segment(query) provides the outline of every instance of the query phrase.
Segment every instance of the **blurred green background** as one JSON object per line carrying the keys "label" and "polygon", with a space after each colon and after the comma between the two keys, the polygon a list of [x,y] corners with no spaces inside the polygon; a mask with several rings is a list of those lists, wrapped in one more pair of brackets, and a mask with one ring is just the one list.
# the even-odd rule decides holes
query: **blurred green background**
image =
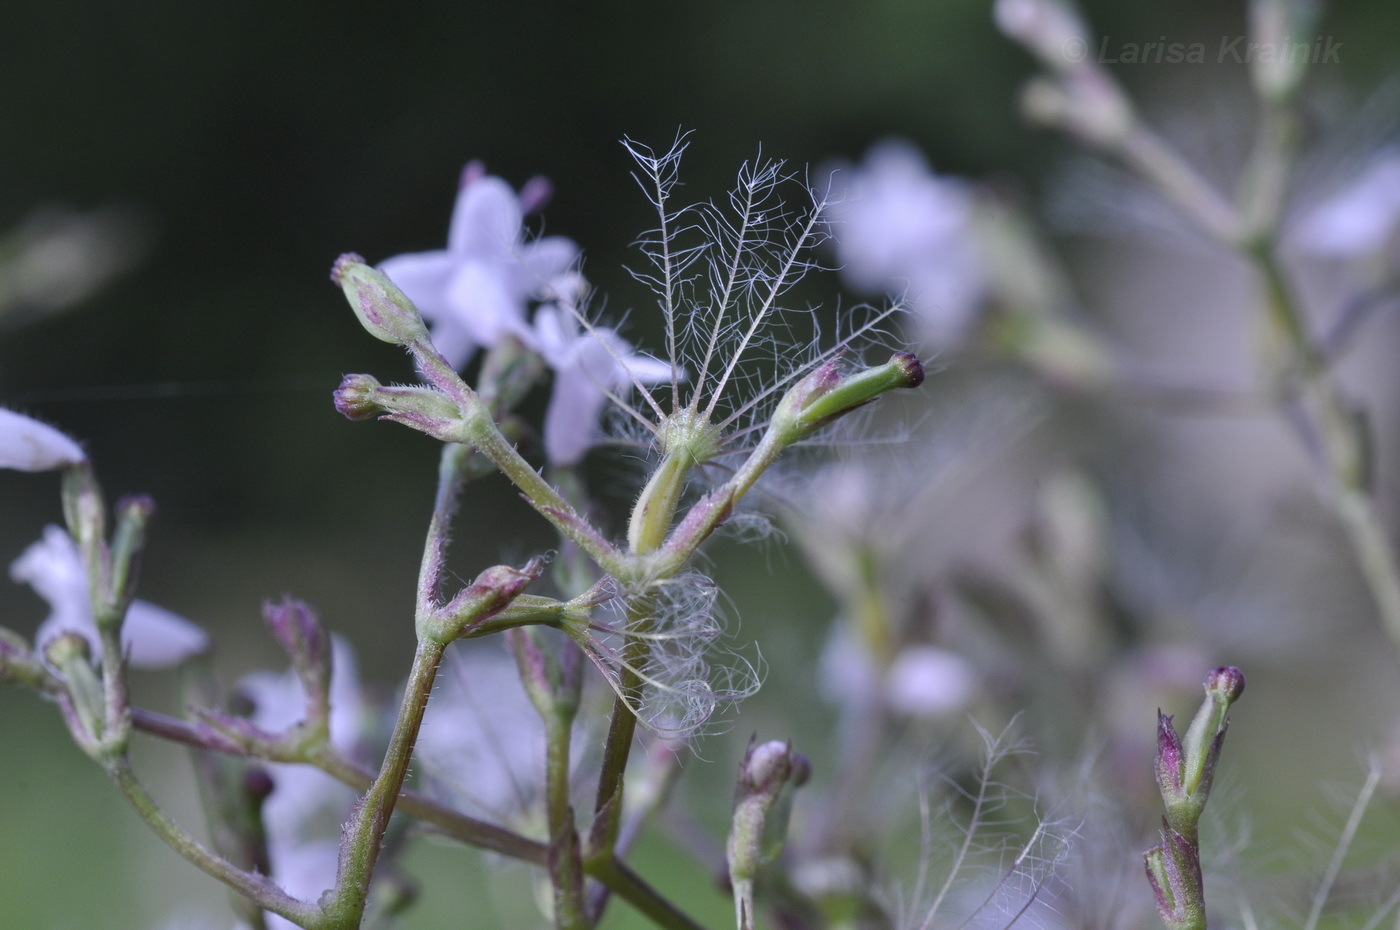
{"label": "blurred green background", "polygon": [[[624,135],[663,147],[682,129],[695,132],[682,176],[694,197],[718,196],[758,148],[800,170],[896,134],[919,143],[938,170],[992,180],[1033,206],[1071,146],[1020,124],[1014,101],[1031,61],[994,31],[987,2],[798,2],[269,3],[57,2],[8,5],[0,30],[0,228],[9,228],[43,205],[123,206],[139,217],[149,245],[137,267],[71,311],[42,319],[0,319],[0,402],[42,416],[87,443],[109,493],[151,492],[161,507],[143,574],[143,596],[192,618],[217,636],[229,676],[282,662],[258,620],[260,600],[289,592],[317,604],[328,622],[355,639],[367,679],[390,681],[407,665],[413,579],[436,460],[432,442],[397,427],[346,422],[331,410],[330,393],[345,372],[371,371],[386,381],[410,376],[403,356],[365,336],[325,277],[335,256],[352,249],[372,259],[441,246],[460,167],[475,158],[516,185],[539,173],[554,181],[547,231],[575,238],[587,255],[586,273],[618,314],[629,310],[644,337],[650,297],[624,273],[632,238],[652,221],[618,142]],[[29,695],[0,691],[0,927],[154,927],[182,907],[219,902],[218,887],[162,849],[63,733],[54,710]],[[720,572],[749,621],[741,633],[772,653],[816,655],[830,605],[781,546],[763,559],[719,557]],[[1114,4],[1101,0],[1085,8],[1098,33],[1134,40],[1215,41],[1243,30],[1243,10],[1231,3]],[[1343,61],[1318,79],[1361,92],[1397,69],[1391,0],[1353,0],[1332,9],[1320,30],[1344,43]],[[511,533],[504,553],[488,534],[461,533],[455,558],[462,573],[551,544],[548,536],[500,482],[476,491],[466,506]],[[0,473],[0,563],[7,564],[59,514],[56,477]],[[1158,100],[1217,90],[1225,101],[1244,94],[1243,67],[1119,69],[1128,86]],[[458,881],[450,853],[412,926],[508,926],[531,917],[469,908]],[[178,751],[144,757],[178,813],[195,818]],[[0,618],[27,635],[44,614],[28,590],[1,585]],[[739,723],[822,727],[822,720],[786,721],[781,687]],[[671,886],[692,889],[721,925],[730,906],[703,882],[676,872]],[[1335,732],[1343,756],[1365,730]],[[726,780],[734,747],[715,749]],[[1306,691],[1278,696],[1307,707]]]}

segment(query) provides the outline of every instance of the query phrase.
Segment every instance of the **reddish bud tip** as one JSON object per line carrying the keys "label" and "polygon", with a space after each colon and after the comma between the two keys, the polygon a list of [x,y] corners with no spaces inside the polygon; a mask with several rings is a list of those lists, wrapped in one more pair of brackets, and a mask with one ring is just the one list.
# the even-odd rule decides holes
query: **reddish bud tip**
{"label": "reddish bud tip", "polygon": [[891,359],[892,363],[898,366],[905,375],[907,382],[906,387],[913,388],[922,384],[925,379],[925,370],[921,362],[913,354],[901,352],[893,355]]}
{"label": "reddish bud tip", "polygon": [[349,252],[341,255],[333,265],[330,276],[331,281],[338,286],[343,286],[343,278],[346,271],[350,266],[357,264],[361,265],[366,264],[365,258],[357,253]]}
{"label": "reddish bud tip", "polygon": [[368,374],[352,374],[346,376],[333,394],[334,405],[337,411],[348,419],[357,421],[369,419],[382,414],[385,410],[378,401],[378,394],[382,387],[378,380]]}
{"label": "reddish bud tip", "polygon": [[132,494],[121,497],[115,506],[115,510],[118,515],[125,518],[139,518],[147,521],[153,516],[156,510],[156,504],[154,498],[146,494]]}
{"label": "reddish bud tip", "polygon": [[1245,677],[1239,668],[1231,666],[1223,666],[1214,669],[1207,674],[1203,683],[1204,688],[1208,696],[1223,698],[1226,703],[1233,703],[1241,696],[1245,688]]}
{"label": "reddish bud tip", "polygon": [[258,767],[251,767],[245,774],[243,780],[243,790],[245,795],[255,801],[261,801],[266,799],[275,788],[274,780],[264,768]]}

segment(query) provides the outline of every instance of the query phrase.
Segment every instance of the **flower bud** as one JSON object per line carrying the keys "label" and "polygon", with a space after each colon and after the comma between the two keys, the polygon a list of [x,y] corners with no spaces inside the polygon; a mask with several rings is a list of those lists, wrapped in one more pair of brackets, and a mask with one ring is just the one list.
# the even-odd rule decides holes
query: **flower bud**
{"label": "flower bud", "polygon": [[1170,716],[1159,714],[1156,776],[1170,827],[1194,844],[1197,836],[1197,824],[1208,798],[1228,724],[1227,711],[1244,690],[1244,676],[1236,667],[1219,667],[1207,674],[1203,684],[1206,697],[1184,736],[1178,738]]}
{"label": "flower bud", "polygon": [[[91,645],[85,637],[75,632],[65,632],[50,640],[45,647],[45,658],[64,678],[67,701],[61,703],[70,732],[81,748],[93,758],[102,761],[108,746],[104,743],[105,727],[105,708],[102,682],[93,666]],[[111,748],[122,748],[114,744]]]}
{"label": "flower bud", "polygon": [[1105,73],[1095,68],[1070,73],[1057,80],[1041,77],[1033,78],[1023,89],[1020,103],[1023,114],[1031,123],[1066,130],[1093,146],[1112,149],[1121,144],[1135,126],[1136,118],[1131,102],[1116,83]]}
{"label": "flower bud", "polygon": [[752,884],[758,868],[776,859],[786,839],[793,790],[805,783],[810,776],[810,764],[806,758],[791,751],[791,744],[784,741],[771,741],[756,745],[751,743],[740,766],[735,806],[727,848],[730,877],[741,916],[752,904]]}
{"label": "flower bud", "polygon": [[100,628],[106,625],[119,626],[127,614],[128,607],[134,596],[140,556],[144,547],[147,528],[156,510],[155,500],[148,495],[136,494],[122,497],[115,506],[116,525],[111,544],[110,590],[106,593],[107,603],[100,606],[94,616]]}
{"label": "flower bud", "polygon": [[418,634],[420,638],[445,644],[467,633],[473,628],[505,608],[541,575],[544,563],[538,559],[533,559],[520,569],[499,565],[486,569],[446,605],[419,617]]}
{"label": "flower bud", "polygon": [[377,399],[378,393],[382,386],[376,378],[367,374],[349,374],[343,379],[340,385],[333,393],[334,406],[337,411],[348,419],[355,421],[371,419],[387,412]]}
{"label": "flower bud", "polygon": [[1318,4],[1307,0],[1252,0],[1249,6],[1249,29],[1251,46],[1263,50],[1262,54],[1250,55],[1251,76],[1255,89],[1260,96],[1274,102],[1286,102],[1293,94],[1302,78],[1306,65],[1310,59],[1306,42],[1300,45],[1294,42],[1293,37],[1308,34],[1314,25]]}
{"label": "flower bud", "polygon": [[331,677],[331,654],[330,637],[315,611],[307,603],[287,597],[280,603],[266,602],[262,608],[265,622],[288,654],[308,699],[308,716],[318,721],[329,719],[329,693]]}
{"label": "flower bud", "polygon": [[537,627],[522,627],[506,631],[507,644],[515,656],[522,683],[532,704],[543,719],[568,725],[577,711],[582,685],[582,652],[572,643]]}
{"label": "flower bud", "polygon": [[1235,702],[1242,694],[1245,688],[1245,679],[1242,672],[1236,667],[1226,666],[1216,668],[1206,675],[1203,685],[1206,693],[1213,701],[1223,702],[1226,707]]}
{"label": "flower bud", "polygon": [[106,532],[105,504],[100,487],[90,466],[85,464],[66,470],[63,477],[61,494],[66,523],[70,534],[86,558],[93,547],[102,545]]}
{"label": "flower bud", "polygon": [[829,360],[793,387],[779,404],[773,418],[773,426],[779,430],[785,444],[796,442],[820,428],[891,390],[919,387],[925,377],[924,367],[912,353],[896,353],[883,365],[872,367],[845,377],[839,376],[835,360]]}
{"label": "flower bud", "polygon": [[46,673],[43,667],[31,650],[24,638],[6,628],[0,627],[0,683],[14,683],[37,687],[44,680]]}
{"label": "flower bud", "polygon": [[91,663],[92,654],[91,645],[85,637],[75,632],[64,632],[49,641],[44,650],[47,661],[53,666],[60,669],[79,661]]}
{"label": "flower bud", "polygon": [[427,330],[416,307],[386,275],[365,263],[362,257],[354,253],[346,253],[335,262],[331,275],[332,281],[341,287],[361,323],[370,334],[383,341],[402,346],[429,340]]}
{"label": "flower bud", "polygon": [[1146,851],[1144,855],[1146,874],[1154,892],[1160,916],[1168,930],[1205,930],[1206,922],[1202,875],[1198,852],[1195,846],[1179,833],[1171,829],[1164,820],[1161,830],[1162,842]]}
{"label": "flower bud", "polygon": [[1068,5],[1052,0],[998,0],[994,5],[994,18],[999,29],[1009,38],[1020,43],[1039,58],[1047,67],[1057,71],[1068,70],[1079,66],[1089,47],[1089,34],[1084,24]]}
{"label": "flower bud", "polygon": [[333,396],[337,410],[351,420],[362,420],[379,416],[398,422],[445,442],[458,442],[462,440],[463,417],[457,404],[447,395],[432,387],[412,385],[383,386],[370,375],[347,375]]}

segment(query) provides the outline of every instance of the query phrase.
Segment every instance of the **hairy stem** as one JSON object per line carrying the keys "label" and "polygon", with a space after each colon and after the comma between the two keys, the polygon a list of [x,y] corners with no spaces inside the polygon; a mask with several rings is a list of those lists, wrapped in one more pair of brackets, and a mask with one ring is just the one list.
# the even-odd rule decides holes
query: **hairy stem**
{"label": "hairy stem", "polygon": [[417,647],[399,713],[380,772],[368,790],[356,805],[342,838],[340,860],[333,898],[326,911],[334,926],[354,930],[363,914],[371,876],[381,850],[382,840],[400,793],[444,647],[431,641],[421,641]]}

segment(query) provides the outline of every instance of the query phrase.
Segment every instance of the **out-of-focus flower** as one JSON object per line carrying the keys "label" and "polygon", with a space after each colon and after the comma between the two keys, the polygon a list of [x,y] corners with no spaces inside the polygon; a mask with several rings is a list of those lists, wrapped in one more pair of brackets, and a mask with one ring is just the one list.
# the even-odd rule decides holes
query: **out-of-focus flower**
{"label": "out-of-focus flower", "polygon": [[448,361],[458,368],[465,364],[478,346],[494,346],[508,333],[530,342],[530,331],[526,321],[527,301],[540,294],[548,282],[567,271],[579,258],[578,248],[570,239],[554,236],[526,241],[522,225],[524,210],[539,198],[532,194],[527,204],[500,178],[485,175],[477,162],[466,168],[451,220],[446,249],[401,255],[385,260],[380,267],[414,303],[432,327],[433,343]]}
{"label": "out-of-focus flower", "polygon": [[0,468],[28,471],[45,471],[79,463],[86,459],[86,455],[76,441],[58,430],[39,421],[7,409],[0,407]]}
{"label": "out-of-focus flower", "polygon": [[545,769],[545,743],[543,726],[522,685],[515,660],[504,651],[483,643],[458,651],[455,657],[444,665],[423,722],[414,757],[427,781],[427,789],[447,803],[529,832],[543,832],[542,792]]}
{"label": "out-of-focus flower", "polygon": [[[312,902],[335,884],[338,861],[338,841],[328,836],[318,834],[318,826],[334,830],[346,819],[355,799],[355,792],[337,780],[310,765],[266,763],[274,788],[261,807],[274,879],[290,894]],[[332,745],[344,755],[354,755],[365,711],[353,648],[341,637],[331,637],[330,736]],[[271,734],[284,731],[305,719],[308,699],[296,668],[283,673],[260,672],[244,677],[239,688],[254,704],[252,723]],[[294,924],[269,913],[266,920],[270,930],[294,930]]]}
{"label": "out-of-focus flower", "polygon": [[1378,153],[1354,181],[1314,207],[1303,216],[1299,224],[1298,243],[1305,252],[1322,257],[1340,259],[1358,258],[1376,254],[1395,240],[1400,229],[1400,148],[1391,148]]}
{"label": "out-of-focus flower", "polygon": [[[266,765],[275,787],[263,805],[263,815],[272,849],[302,845],[307,826],[318,813],[335,807],[341,820],[355,797],[352,791],[332,777],[308,765],[274,763]],[[251,721],[260,729],[270,733],[281,733],[305,719],[307,700],[303,684],[295,669],[284,672],[256,672],[241,680],[240,689],[254,704]],[[354,652],[345,640],[333,636],[330,687],[330,736],[332,745],[343,754],[352,754],[358,742],[361,721],[365,712]]]}
{"label": "out-of-focus flower", "polygon": [[[89,641],[95,655],[100,655],[101,645],[92,611],[88,578],[76,544],[64,529],[50,524],[39,542],[33,544],[10,566],[11,579],[28,584],[50,604],[50,615],[40,626],[35,637],[38,653],[43,654],[43,645],[65,631],[77,633]],[[208,636],[195,625],[171,612],[141,600],[132,600],[121,630],[121,641],[132,666],[146,668],[159,668],[175,665],[205,650],[208,645]]]}
{"label": "out-of-focus flower", "polygon": [[975,191],[966,181],[935,175],[921,153],[908,142],[890,140],[872,147],[861,166],[837,169],[831,176],[832,203],[828,210],[842,274],[852,287],[863,292],[903,295],[922,322],[928,339],[935,344],[953,344],[965,335],[985,294],[983,263],[973,233]]}
{"label": "out-of-focus flower", "polygon": [[113,206],[85,212],[51,206],[40,209],[26,219],[17,228],[0,239],[0,318],[10,310],[47,312],[59,310],[78,303],[131,266],[140,257],[148,237],[141,216],[132,209]]}
{"label": "out-of-focus flower", "polygon": [[912,718],[935,719],[949,716],[968,708],[978,696],[980,682],[972,663],[955,652],[926,644],[912,644],[901,649],[883,671],[866,645],[853,634],[851,622],[841,619],[835,626],[820,659],[820,675],[825,696],[835,704],[880,703],[895,713]]}
{"label": "out-of-focus flower", "polygon": [[[326,891],[335,886],[339,859],[339,843],[333,839],[325,838],[301,842],[274,839],[269,837],[269,855],[275,880],[288,893],[303,900],[315,901]],[[297,925],[275,914],[268,913],[264,915],[268,930],[297,930]]]}
{"label": "out-of-focus flower", "polygon": [[885,698],[894,711],[913,717],[934,717],[948,715],[963,710],[972,702],[978,690],[977,676],[970,662],[954,652],[928,645],[915,645],[902,649],[886,673]]}
{"label": "out-of-focus flower", "polygon": [[570,305],[554,304],[541,307],[534,321],[535,346],[554,372],[553,389],[544,424],[545,451],[550,462],[561,465],[577,464],[597,439],[599,417],[609,396],[628,392],[632,384],[651,385],[670,381],[672,371],[668,363],[635,352],[630,344],[611,329],[599,326],[582,327],[576,310]]}

